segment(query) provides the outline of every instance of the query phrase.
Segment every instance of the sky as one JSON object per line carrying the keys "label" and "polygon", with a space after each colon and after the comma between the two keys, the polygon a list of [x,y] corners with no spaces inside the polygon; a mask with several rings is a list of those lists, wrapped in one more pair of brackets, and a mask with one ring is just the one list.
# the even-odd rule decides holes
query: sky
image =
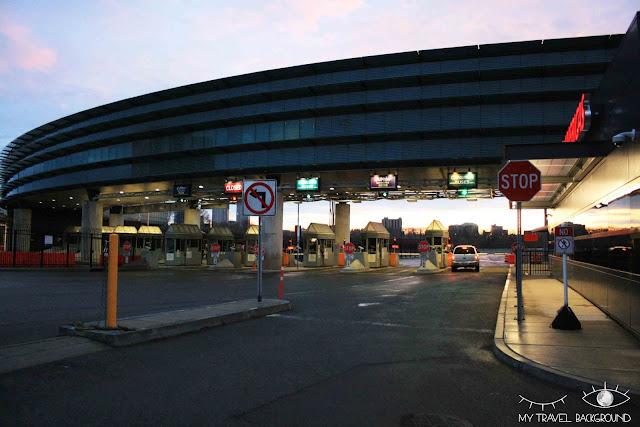
{"label": "sky", "polygon": [[[625,33],[638,7],[637,1],[486,0],[442,0],[438,1],[402,0],[279,0],[275,1],[243,0],[238,1],[206,0],[119,1],[115,0],[0,0],[0,148],[27,131],[62,117],[107,103],[159,90],[229,76],[308,63],[388,53],[504,42]],[[419,202],[408,208],[407,202],[378,202],[371,207],[353,205],[351,215],[375,211],[376,217],[412,217],[409,226],[419,227],[425,211],[442,212],[443,222],[459,223],[457,201],[441,205],[435,202]],[[495,222],[506,222],[505,199],[492,203],[477,203],[473,210],[482,220],[473,221],[486,228]],[[314,207],[309,214],[322,209]]]}

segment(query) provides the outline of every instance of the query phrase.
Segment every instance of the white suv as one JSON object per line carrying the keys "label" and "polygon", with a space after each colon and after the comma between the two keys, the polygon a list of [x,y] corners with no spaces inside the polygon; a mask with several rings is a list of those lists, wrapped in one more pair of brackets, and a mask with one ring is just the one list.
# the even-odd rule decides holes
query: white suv
{"label": "white suv", "polygon": [[452,259],[451,268],[452,272],[456,272],[458,268],[475,268],[475,272],[479,272],[479,258],[477,250],[474,246],[468,245],[458,245],[453,250],[453,255]]}

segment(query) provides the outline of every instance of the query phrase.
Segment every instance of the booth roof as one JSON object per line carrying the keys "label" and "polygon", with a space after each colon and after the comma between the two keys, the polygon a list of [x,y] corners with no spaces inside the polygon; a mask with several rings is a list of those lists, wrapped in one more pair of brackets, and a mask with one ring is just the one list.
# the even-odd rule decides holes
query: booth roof
{"label": "booth roof", "polygon": [[138,234],[141,235],[162,235],[162,233],[161,229],[157,226],[151,226],[141,225],[139,229],[138,230]]}
{"label": "booth roof", "polygon": [[[79,234],[82,233],[82,227],[80,226],[69,226],[65,228],[65,233],[71,234],[75,233]],[[101,233],[104,234],[109,234],[115,232],[115,227],[106,226],[102,226],[101,229]]]}
{"label": "booth roof", "polygon": [[315,237],[323,239],[335,239],[335,234],[332,229],[328,225],[324,224],[314,223],[310,223],[309,227],[302,233],[306,237]]}
{"label": "booth roof", "polygon": [[437,220],[433,220],[431,224],[426,228],[425,232],[425,236],[440,237],[448,237],[449,233],[448,234],[448,229],[444,227],[442,223]]}
{"label": "booth roof", "polygon": [[114,232],[117,234],[136,234],[138,233],[137,229],[133,226],[116,226]]}
{"label": "booth roof", "polygon": [[171,224],[168,228],[165,234],[165,238],[188,239],[201,239],[203,235],[198,225],[192,224]]}
{"label": "booth roof", "polygon": [[374,222],[369,222],[366,227],[362,229],[361,234],[365,234],[369,237],[386,238],[387,240],[390,236],[390,234],[383,224]]}
{"label": "booth roof", "polygon": [[232,232],[228,226],[213,226],[209,232],[207,233],[207,237],[210,238],[226,240],[233,240],[234,236]]}
{"label": "booth roof", "polygon": [[258,235],[259,233],[259,229],[257,225],[250,225],[245,234],[245,237],[249,235]]}

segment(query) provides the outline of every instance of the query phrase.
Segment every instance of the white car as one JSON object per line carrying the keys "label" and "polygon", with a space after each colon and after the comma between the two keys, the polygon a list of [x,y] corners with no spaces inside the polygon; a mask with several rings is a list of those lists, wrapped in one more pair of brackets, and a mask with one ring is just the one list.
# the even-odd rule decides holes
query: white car
{"label": "white car", "polygon": [[479,264],[479,258],[477,250],[474,246],[468,245],[458,245],[453,250],[453,254],[452,258],[451,267],[452,272],[456,272],[458,268],[474,268],[476,272],[479,272],[480,267]]}

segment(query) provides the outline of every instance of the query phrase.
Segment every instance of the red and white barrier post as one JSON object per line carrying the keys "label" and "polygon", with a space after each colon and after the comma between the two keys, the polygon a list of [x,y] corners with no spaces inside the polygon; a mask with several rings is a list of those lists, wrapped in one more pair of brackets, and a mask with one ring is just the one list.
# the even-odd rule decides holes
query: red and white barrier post
{"label": "red and white barrier post", "polygon": [[279,295],[279,299],[282,300],[283,294],[283,288],[284,270],[284,266],[281,266],[280,282]]}

